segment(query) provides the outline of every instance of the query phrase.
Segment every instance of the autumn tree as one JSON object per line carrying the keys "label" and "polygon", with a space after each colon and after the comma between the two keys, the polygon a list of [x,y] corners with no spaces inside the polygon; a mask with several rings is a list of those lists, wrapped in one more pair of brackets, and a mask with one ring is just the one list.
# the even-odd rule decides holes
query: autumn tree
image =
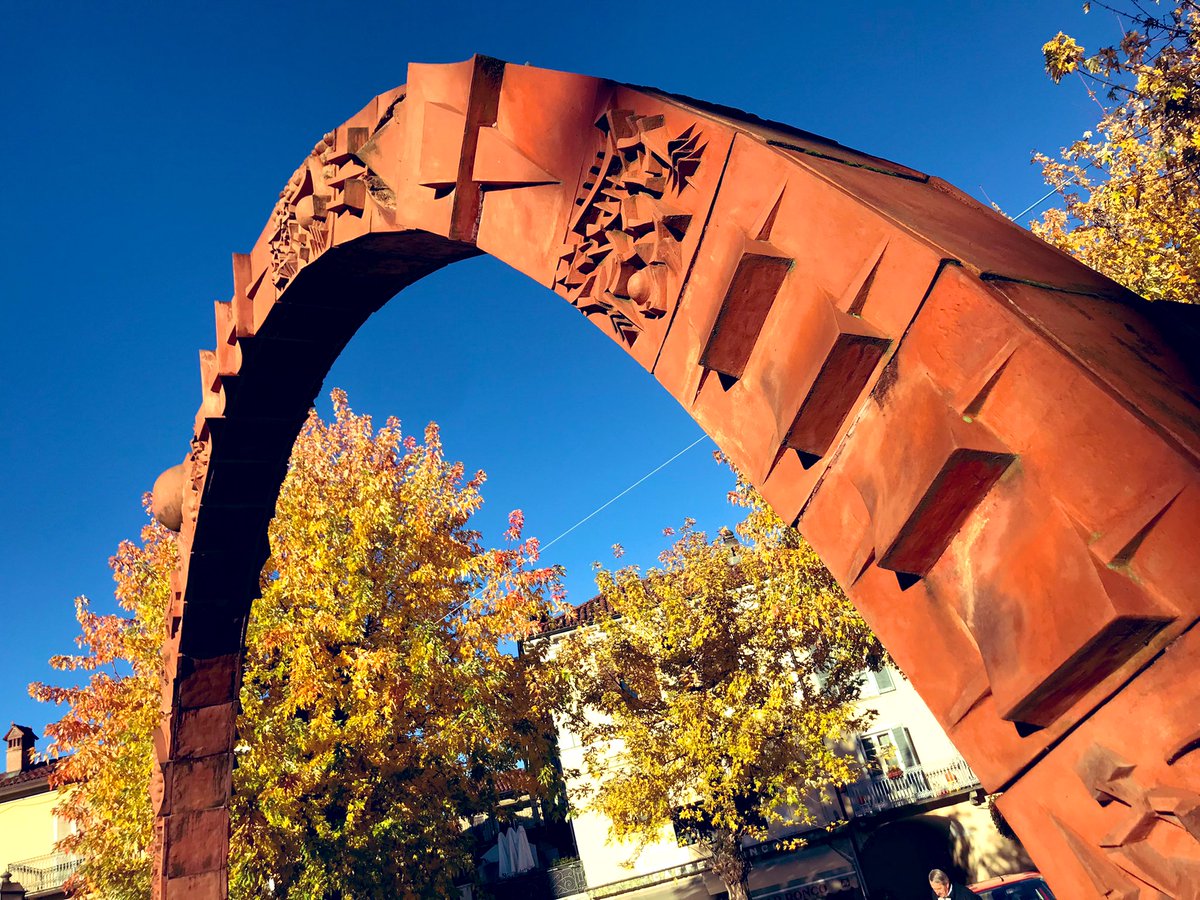
{"label": "autumn tree", "polygon": [[863,668],[879,668],[885,661],[883,649],[808,544],[770,510],[750,486],[740,479],[731,497],[751,510],[736,539],[728,532],[712,540],[688,521],[653,569],[597,567],[597,584],[612,613],[557,640],[532,641],[529,651],[541,661],[545,689],[558,691],[563,725],[579,736],[592,786],[586,805],[611,819],[614,836],[641,847],[659,840],[669,822],[691,831],[733,900],[747,897],[748,862],[741,845],[744,837],[763,838],[771,824],[798,824],[814,820],[805,803],[828,796],[831,785],[855,778],[854,763],[836,750],[841,738],[867,724],[856,706]]}
{"label": "autumn tree", "polygon": [[58,843],[58,850],[81,856],[81,866],[71,882],[79,888],[77,896],[132,900],[150,897],[152,818],[148,787],[154,761],[152,734],[159,720],[161,669],[160,651],[165,613],[170,598],[169,575],[178,557],[174,536],[156,524],[143,527],[141,543],[123,540],[110,562],[116,584],[115,599],[123,614],[95,614],[86,597],[76,598],[76,614],[82,633],[75,639],[81,653],[52,657],[51,667],[74,674],[83,683],[67,687],[33,683],[29,689],[36,699],[66,706],[64,717],[45,728],[52,754],[63,754],[51,776],[51,786],[66,788],[55,813],[75,829]]}
{"label": "autumn tree", "polygon": [[[521,689],[526,662],[504,650],[557,602],[557,572],[536,566],[537,542],[521,538],[521,514],[512,514],[504,548],[487,549],[468,521],[481,505],[482,472],[467,481],[460,465],[446,461],[436,426],[426,430],[423,443],[403,436],[395,420],[376,431],[369,417],[352,414],[342,393],[336,391],[331,425],[312,414],[297,440],[270,529],[271,552],[248,628],[231,821],[231,897],[450,896],[454,882],[473,872],[470,840],[461,827],[466,817],[495,808],[500,772],[536,791],[550,736]],[[96,616],[79,600],[82,654],[52,661],[60,669],[89,671],[90,679],[77,689],[34,685],[34,696],[68,705],[64,719],[47,729],[62,760],[59,778],[76,783],[62,813],[81,828],[64,846],[83,856],[79,896],[145,897],[149,891],[151,813],[146,788],[153,759],[150,736],[158,717],[159,648],[175,539],[157,525],[147,525],[140,544],[125,541],[112,561],[122,615]]]}
{"label": "autumn tree", "polygon": [[1148,299],[1197,302],[1200,281],[1200,2],[1193,0],[1148,4],[1135,2],[1121,9],[1102,2],[1088,4],[1115,15],[1123,32],[1121,41],[1090,54],[1073,38],[1061,32],[1043,46],[1047,72],[1057,82],[1069,75],[1077,76],[1101,111],[1098,124],[1054,158],[1041,154],[1035,156],[1047,181],[1056,190],[1063,207],[1050,209],[1032,227],[1036,234]]}

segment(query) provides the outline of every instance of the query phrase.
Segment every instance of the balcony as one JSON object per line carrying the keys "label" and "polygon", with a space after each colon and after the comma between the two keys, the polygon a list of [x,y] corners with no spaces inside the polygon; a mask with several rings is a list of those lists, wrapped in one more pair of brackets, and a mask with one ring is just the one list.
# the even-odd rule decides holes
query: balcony
{"label": "balcony", "polygon": [[584,893],[587,888],[583,867],[577,859],[545,869],[534,870],[507,878],[490,885],[489,888],[497,900],[529,900],[529,898],[564,898]]}
{"label": "balcony", "polygon": [[980,781],[963,759],[959,758],[949,763],[935,767],[920,766],[906,770],[893,777],[879,775],[847,785],[843,790],[850,801],[854,816],[868,816],[909,805],[921,803],[970,791],[980,787]]}
{"label": "balcony", "polygon": [[80,858],[61,853],[54,853],[10,863],[7,867],[13,881],[20,883],[27,895],[34,896],[60,890],[80,864]]}

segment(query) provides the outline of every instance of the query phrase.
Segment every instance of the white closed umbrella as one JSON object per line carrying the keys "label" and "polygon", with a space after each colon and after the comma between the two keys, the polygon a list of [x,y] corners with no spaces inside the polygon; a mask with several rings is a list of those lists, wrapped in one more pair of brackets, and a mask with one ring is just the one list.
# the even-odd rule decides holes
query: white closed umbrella
{"label": "white closed umbrella", "polygon": [[524,870],[519,867],[518,848],[518,842],[515,829],[511,827],[505,832],[504,837],[506,842],[506,846],[509,856],[512,874],[516,874]]}
{"label": "white closed umbrella", "polygon": [[508,877],[514,873],[513,859],[505,831],[500,831],[498,835],[498,876],[501,878]]}
{"label": "white closed umbrella", "polygon": [[522,872],[530,870],[536,867],[536,865],[524,825],[517,828],[517,871]]}

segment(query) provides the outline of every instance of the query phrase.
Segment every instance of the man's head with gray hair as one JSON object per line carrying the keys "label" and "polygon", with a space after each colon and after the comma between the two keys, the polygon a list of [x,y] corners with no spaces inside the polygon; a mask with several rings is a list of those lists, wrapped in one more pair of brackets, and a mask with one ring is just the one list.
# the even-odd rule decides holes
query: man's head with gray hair
{"label": "man's head with gray hair", "polygon": [[950,896],[952,884],[951,880],[945,871],[936,868],[929,871],[928,880],[930,885],[936,897],[943,898]]}

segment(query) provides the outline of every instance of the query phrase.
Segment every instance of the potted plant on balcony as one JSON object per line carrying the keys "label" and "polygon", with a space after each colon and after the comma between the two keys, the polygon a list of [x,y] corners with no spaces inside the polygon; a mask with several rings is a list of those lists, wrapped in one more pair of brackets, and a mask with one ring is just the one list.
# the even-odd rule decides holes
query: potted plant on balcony
{"label": "potted plant on balcony", "polygon": [[891,780],[895,780],[901,777],[904,771],[897,765],[893,764],[886,771],[886,777]]}

